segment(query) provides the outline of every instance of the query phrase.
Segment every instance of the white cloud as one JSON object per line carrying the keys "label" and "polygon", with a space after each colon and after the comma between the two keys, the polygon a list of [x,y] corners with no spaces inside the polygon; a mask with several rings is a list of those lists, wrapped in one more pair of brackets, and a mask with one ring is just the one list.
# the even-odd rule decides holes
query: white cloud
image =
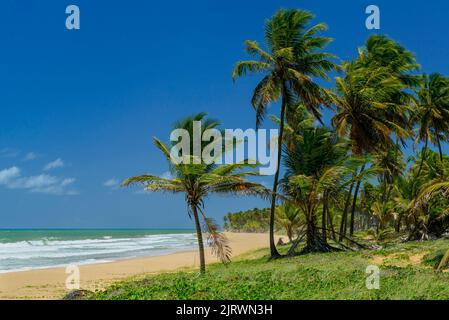
{"label": "white cloud", "polygon": [[11,167],[11,168],[0,170],[0,184],[10,189],[21,189],[36,193],[42,193],[58,195],[68,195],[79,194],[76,190],[71,189],[70,186],[75,182],[75,178],[62,178],[45,174],[34,176],[22,176],[19,168],[15,167]]}
{"label": "white cloud", "polygon": [[20,169],[16,167],[10,167],[12,168],[5,169],[0,171],[0,185],[7,185],[11,180],[20,176]]}
{"label": "white cloud", "polygon": [[112,178],[108,180],[103,183],[103,186],[113,189],[117,189],[118,188],[120,184],[119,180],[115,178]]}
{"label": "white cloud", "polygon": [[49,163],[44,167],[44,171],[48,171],[53,169],[60,168],[64,167],[64,163],[61,158],[59,158]]}
{"label": "white cloud", "polygon": [[26,161],[30,161],[34,160],[38,157],[37,154],[33,152],[30,152],[26,154],[23,160]]}

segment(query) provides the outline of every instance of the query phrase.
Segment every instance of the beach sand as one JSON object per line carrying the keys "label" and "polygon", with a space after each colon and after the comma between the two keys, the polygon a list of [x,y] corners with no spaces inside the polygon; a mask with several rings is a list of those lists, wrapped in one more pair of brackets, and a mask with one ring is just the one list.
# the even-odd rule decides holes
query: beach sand
{"label": "beach sand", "polygon": [[[189,251],[157,256],[144,257],[97,264],[79,266],[80,274],[80,289],[93,290],[101,289],[114,282],[125,278],[145,274],[165,272],[171,272],[184,268],[199,267],[199,257],[197,251]],[[65,268],[53,268],[0,274],[0,299],[59,299],[69,292],[65,284],[68,275]],[[253,250],[268,247],[268,234],[230,233],[226,233],[231,245],[234,257]],[[207,249],[206,254],[206,263],[212,263],[218,261]]]}

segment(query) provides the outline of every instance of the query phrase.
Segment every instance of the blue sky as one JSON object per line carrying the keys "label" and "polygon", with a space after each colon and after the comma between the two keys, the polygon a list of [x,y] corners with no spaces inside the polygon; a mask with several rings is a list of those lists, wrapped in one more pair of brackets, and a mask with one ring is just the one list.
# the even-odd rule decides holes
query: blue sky
{"label": "blue sky", "polygon": [[[336,40],[327,49],[342,59],[354,58],[357,49],[373,31],[365,29],[365,8],[372,3],[381,8],[381,33],[391,36],[416,54],[424,72],[449,73],[449,43],[447,39],[449,3],[445,1],[367,1],[357,0],[335,1],[319,0],[300,1],[227,0],[205,1],[117,1],[51,0],[45,1],[5,0],[0,3],[0,183],[0,228],[111,227],[146,228],[191,227],[182,196],[143,194],[135,189],[127,190],[116,187],[116,182],[129,176],[144,173],[163,174],[168,170],[164,159],[151,144],[151,136],[157,136],[166,140],[173,122],[187,115],[203,111],[220,120],[225,128],[248,128],[254,126],[254,113],[249,104],[250,93],[258,78],[241,79],[233,85],[230,75],[234,62],[245,58],[242,41],[249,39],[262,41],[264,20],[269,17],[279,8],[302,8],[310,10],[317,15],[315,22],[326,22],[330,28],[327,34]],[[269,205],[260,200],[213,197],[206,202],[206,212],[221,222],[225,212]],[[65,30],[65,7],[70,4],[77,4],[81,11],[81,30]]]}

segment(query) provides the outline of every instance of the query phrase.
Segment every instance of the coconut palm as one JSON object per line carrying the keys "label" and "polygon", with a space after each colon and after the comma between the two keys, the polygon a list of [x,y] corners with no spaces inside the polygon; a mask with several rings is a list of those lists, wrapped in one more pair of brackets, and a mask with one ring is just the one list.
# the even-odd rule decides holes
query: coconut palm
{"label": "coconut palm", "polygon": [[299,208],[290,203],[286,202],[281,205],[276,207],[276,223],[280,226],[285,229],[288,238],[290,243],[292,243],[295,232],[303,223],[303,217],[300,212]]}
{"label": "coconut palm", "polygon": [[285,161],[286,171],[285,177],[281,180],[281,186],[286,198],[295,205],[299,207],[305,219],[306,227],[306,246],[301,252],[326,252],[334,249],[328,244],[320,231],[317,224],[318,218],[318,207],[327,205],[328,198],[324,194],[330,194],[335,189],[340,189],[346,184],[349,177],[348,173],[353,171],[353,166],[346,166],[346,144],[336,139],[336,135],[321,127],[322,128],[310,128],[304,132],[303,141],[297,144],[294,149],[287,149]]}
{"label": "coconut palm", "polygon": [[[317,118],[321,117],[319,107],[324,102],[321,88],[314,81],[312,77],[318,77],[327,79],[327,73],[336,67],[330,60],[335,56],[321,51],[332,39],[319,35],[327,29],[326,25],[321,23],[308,28],[313,16],[310,12],[302,10],[278,10],[272,18],[266,21],[265,34],[266,50],[262,49],[256,41],[245,41],[247,53],[256,59],[238,62],[233,71],[233,79],[250,73],[264,75],[254,90],[251,102],[256,112],[256,128],[260,125],[264,118],[269,104],[281,100],[280,122],[279,129],[278,146],[282,146],[285,120],[289,118],[289,109],[298,99]],[[274,240],[274,223],[276,199],[282,148],[278,147],[277,168],[274,179],[270,216],[270,249],[272,258],[279,256]]]}
{"label": "coconut palm", "polygon": [[[357,62],[345,66],[348,72],[344,78],[336,77],[336,92],[329,92],[329,99],[336,108],[336,113],[332,119],[337,132],[341,136],[348,136],[351,142],[353,156],[359,156],[369,153],[377,153],[395,146],[392,136],[393,132],[397,136],[404,137],[408,136],[407,124],[406,119],[395,116],[397,112],[407,113],[408,107],[395,104],[392,97],[398,95],[404,88],[403,83],[396,77],[392,76],[388,68],[371,67],[366,69],[353,67]],[[345,226],[352,192],[354,185],[349,188],[348,196],[342,218],[340,233],[343,237],[346,231]],[[361,182],[357,182],[354,194],[353,206],[354,210],[358,192]],[[364,171],[363,167],[358,174]]]}
{"label": "coconut palm", "polygon": [[[201,219],[208,233],[208,242],[212,248],[212,252],[225,263],[230,261],[231,252],[226,237],[221,233],[213,220],[206,216],[204,202],[209,195],[214,194],[256,195],[267,197],[268,193],[267,189],[257,183],[249,182],[245,177],[258,174],[252,171],[242,171],[242,169],[255,166],[246,164],[217,165],[213,164],[194,164],[193,157],[189,154],[182,155],[184,161],[177,163],[172,162],[170,148],[158,139],[154,137],[154,144],[163,154],[169,163],[171,177],[161,177],[153,175],[142,175],[129,178],[123,182],[124,187],[133,184],[142,184],[146,191],[154,192],[158,191],[174,193],[183,193],[187,204],[189,217],[193,216],[198,242],[201,274],[205,272],[205,263],[204,248]],[[188,120],[177,123],[187,130],[191,128]],[[211,121],[204,121],[210,125],[202,128],[203,129],[217,126],[219,122]],[[188,118],[203,119],[204,115]]]}
{"label": "coconut palm", "polygon": [[[284,146],[289,149],[293,149],[297,142],[301,142],[304,131],[314,126],[315,119],[307,110],[302,103],[298,103],[291,107],[290,106],[289,119],[289,123],[284,123],[284,131],[283,138]],[[279,126],[280,124],[280,119],[274,115],[270,115],[272,122]]]}
{"label": "coconut palm", "polygon": [[418,126],[418,132],[415,141],[415,145],[420,142],[424,143],[422,151],[423,156],[421,162],[420,171],[426,155],[429,142],[437,146],[441,162],[443,157],[441,142],[449,140],[449,79],[439,74],[432,74],[429,76],[423,74],[421,84],[419,88],[416,92],[417,100],[417,109],[414,115],[414,121]]}
{"label": "coconut palm", "polygon": [[[410,137],[411,125],[409,120],[411,96],[407,89],[415,87],[419,82],[418,78],[414,73],[419,67],[413,54],[394,41],[384,36],[374,35],[369,38],[364,48],[359,49],[358,58],[352,62],[343,64],[347,74],[345,78],[336,78],[337,85],[336,93],[330,93],[330,100],[337,108],[337,114],[333,117],[333,122],[339,134],[347,134],[351,138],[353,155],[360,155],[366,153],[374,153],[392,148],[394,144],[391,138],[393,132],[397,140],[403,143],[406,138]],[[353,187],[352,186],[348,195],[342,221],[345,222],[348,210]],[[356,184],[351,216],[354,216],[355,204],[360,186],[360,181]],[[342,224],[340,230],[343,235],[346,231],[345,226]]]}

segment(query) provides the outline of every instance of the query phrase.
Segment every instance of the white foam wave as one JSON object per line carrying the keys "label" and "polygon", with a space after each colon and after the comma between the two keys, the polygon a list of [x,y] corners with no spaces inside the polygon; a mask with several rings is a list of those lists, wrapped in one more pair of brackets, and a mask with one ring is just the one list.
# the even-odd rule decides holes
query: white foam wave
{"label": "white foam wave", "polygon": [[128,258],[149,255],[154,255],[172,252],[194,248],[196,243],[194,234],[160,234],[158,235],[147,235],[139,237],[123,238],[115,238],[108,236],[103,236],[97,239],[69,240],[62,240],[54,238],[42,238],[38,240],[13,242],[7,243],[0,243],[0,273],[25,270],[63,266],[73,263],[79,264],[90,263],[98,263],[104,261],[111,261],[123,258]]}

